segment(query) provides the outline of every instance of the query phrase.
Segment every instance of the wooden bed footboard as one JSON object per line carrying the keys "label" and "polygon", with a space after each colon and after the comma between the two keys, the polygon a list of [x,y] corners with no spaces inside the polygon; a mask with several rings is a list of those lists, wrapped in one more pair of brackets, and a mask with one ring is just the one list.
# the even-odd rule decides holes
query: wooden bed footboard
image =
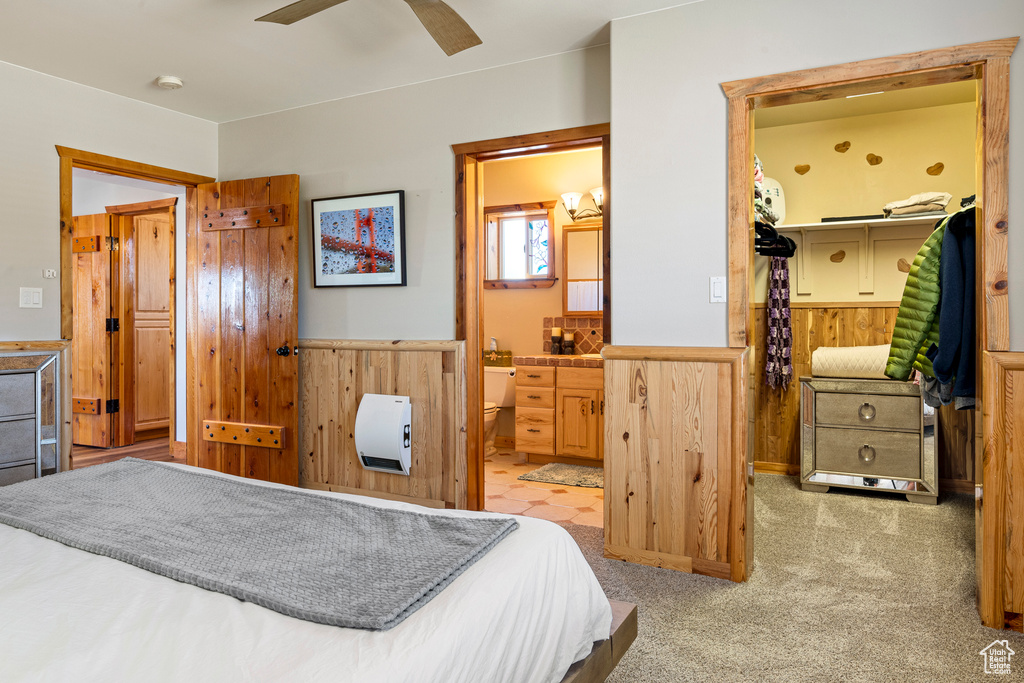
{"label": "wooden bed footboard", "polygon": [[610,635],[608,639],[596,642],[589,656],[572,664],[560,683],[603,683],[637,637],[637,608],[635,604],[610,600],[613,615]]}

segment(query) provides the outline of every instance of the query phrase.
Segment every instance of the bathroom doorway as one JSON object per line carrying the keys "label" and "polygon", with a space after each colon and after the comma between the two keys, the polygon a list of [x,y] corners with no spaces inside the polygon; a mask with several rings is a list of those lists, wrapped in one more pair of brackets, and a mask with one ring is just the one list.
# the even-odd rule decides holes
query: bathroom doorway
{"label": "bathroom doorway", "polygon": [[[601,425],[603,389],[600,349],[609,342],[610,290],[608,129],[607,124],[454,146],[458,172],[457,338],[467,341],[467,367],[468,507],[603,527],[603,429]],[[551,481],[520,480],[543,467],[576,471],[537,473],[538,478],[557,477]]]}

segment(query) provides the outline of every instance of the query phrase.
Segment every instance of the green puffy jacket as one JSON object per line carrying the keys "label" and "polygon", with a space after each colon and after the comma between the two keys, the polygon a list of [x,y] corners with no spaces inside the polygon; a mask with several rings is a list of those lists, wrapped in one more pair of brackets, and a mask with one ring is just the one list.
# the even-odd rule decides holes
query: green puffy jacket
{"label": "green puffy jacket", "polygon": [[939,273],[941,249],[948,217],[932,233],[918,252],[910,269],[900,305],[885,372],[886,376],[898,380],[908,380],[914,368],[929,376],[934,376],[931,362],[924,354],[933,344],[937,345],[939,340],[938,309],[940,297],[940,280]]}

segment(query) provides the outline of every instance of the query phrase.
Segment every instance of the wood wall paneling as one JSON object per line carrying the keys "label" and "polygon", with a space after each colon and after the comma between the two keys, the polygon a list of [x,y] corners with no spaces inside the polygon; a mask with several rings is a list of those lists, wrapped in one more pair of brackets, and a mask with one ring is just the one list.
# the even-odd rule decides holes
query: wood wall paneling
{"label": "wood wall paneling", "polygon": [[740,581],[747,579],[751,560],[746,535],[753,511],[747,500],[747,422],[733,417],[745,413],[746,349],[694,350],[679,349],[661,361],[651,350],[640,347],[605,347],[605,556]]}
{"label": "wood wall paneling", "polygon": [[[467,434],[465,427],[466,366],[463,342],[360,342],[301,340],[300,345],[300,486],[398,499],[436,507],[467,508]],[[353,428],[360,399],[367,393],[410,396],[412,412],[412,459],[410,476],[364,470],[357,458]]]}

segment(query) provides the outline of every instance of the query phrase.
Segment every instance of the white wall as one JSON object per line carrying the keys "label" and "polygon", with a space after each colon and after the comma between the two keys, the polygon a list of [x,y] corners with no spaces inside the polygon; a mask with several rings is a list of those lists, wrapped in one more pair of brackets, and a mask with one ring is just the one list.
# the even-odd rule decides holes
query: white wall
{"label": "white wall", "polygon": [[175,425],[176,429],[175,440],[184,442],[186,438],[186,295],[184,278],[186,261],[185,191],[183,187],[177,187],[113,175],[75,169],[73,175],[72,203],[74,216],[104,213],[106,206],[121,205],[174,197],[178,199],[175,215],[175,255],[178,283],[174,315],[176,320],[175,335],[175,380],[176,386]]}
{"label": "white wall", "polygon": [[[1015,36],[1024,35],[1024,11],[1019,0],[979,0],[968,3],[951,0],[873,0],[824,6],[817,0],[711,0],[615,21],[612,25],[611,93],[612,151],[612,281],[614,289],[613,338],[616,344],[727,346],[727,306],[708,302],[708,277],[727,274],[727,105],[720,82]],[[1024,208],[1020,194],[1024,164],[1024,48],[1019,45],[1011,61],[1010,144],[1010,225]],[[1024,267],[1024,239],[1011,227],[1009,247],[1011,302],[1011,348],[1024,350],[1024,291],[1014,274]]]}
{"label": "white wall", "polygon": [[[299,335],[304,338],[378,339],[451,339],[454,335],[455,316],[454,159],[451,144],[608,122],[609,48],[600,47],[228,123],[220,125],[219,177],[226,179],[298,172],[302,205],[300,218]],[[407,269],[408,287],[312,288],[309,207],[310,199],[396,189],[405,189]]]}
{"label": "white wall", "polygon": [[[4,90],[0,120],[0,245],[0,341],[60,339],[59,279],[43,279],[44,268],[59,269],[59,164],[55,144],[205,175],[215,175],[217,165],[217,125],[0,62],[0,85]],[[18,288],[22,286],[43,287],[43,309],[22,309],[18,307]]]}

